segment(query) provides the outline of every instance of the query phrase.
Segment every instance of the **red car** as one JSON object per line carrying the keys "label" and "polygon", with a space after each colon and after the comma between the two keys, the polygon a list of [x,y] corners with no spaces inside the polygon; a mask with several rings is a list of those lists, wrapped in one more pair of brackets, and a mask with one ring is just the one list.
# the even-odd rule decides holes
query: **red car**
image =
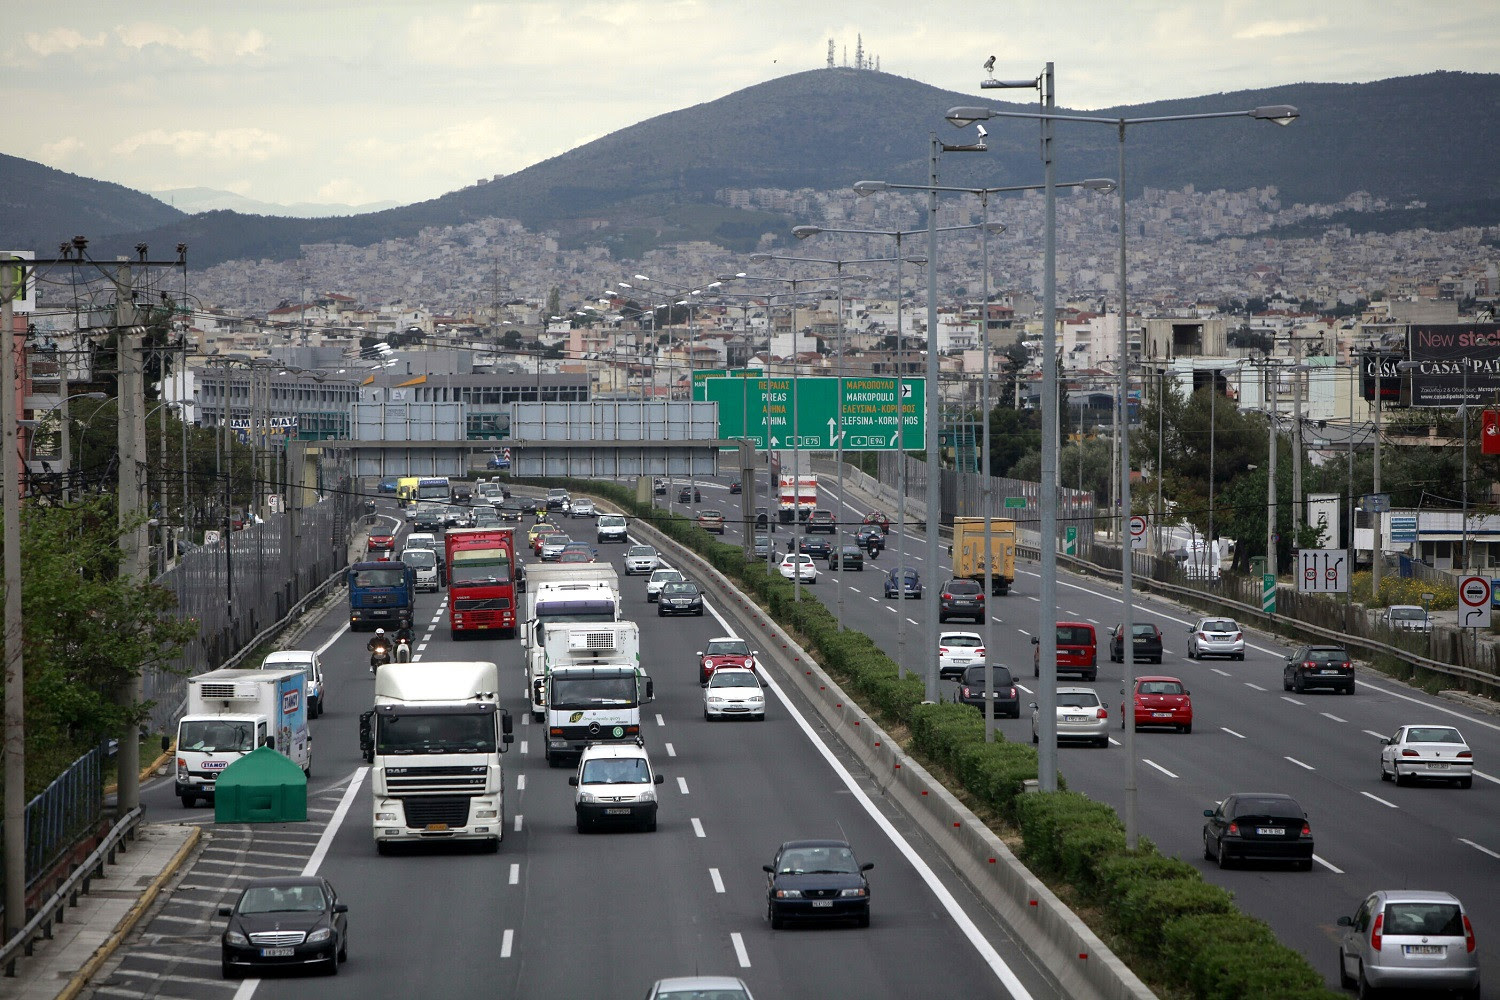
{"label": "red car", "polygon": [[715,671],[722,667],[741,667],[755,671],[757,651],[751,650],[745,640],[727,636],[712,639],[705,650],[698,651],[700,685],[706,686]]}
{"label": "red car", "polygon": [[[1085,681],[1092,682],[1097,679],[1097,639],[1094,625],[1083,622],[1063,622],[1056,623],[1056,674],[1079,673]],[[1034,677],[1040,677],[1039,662],[1039,639],[1033,635],[1031,640],[1034,650]]]}
{"label": "red car", "polygon": [[[1180,679],[1174,677],[1146,675],[1136,678],[1134,693],[1134,723],[1137,730],[1145,726],[1161,726],[1174,728],[1183,734],[1192,732],[1193,712],[1190,694]],[[1125,726],[1126,715],[1123,703],[1121,709],[1121,728]]]}
{"label": "red car", "polygon": [[888,534],[889,532],[891,520],[888,514],[882,511],[876,510],[866,514],[863,519],[863,523],[867,525],[874,525],[879,527],[883,533]]}
{"label": "red car", "polygon": [[368,537],[367,551],[373,557],[384,559],[388,559],[394,548],[395,543],[394,536],[390,534],[373,534]]}

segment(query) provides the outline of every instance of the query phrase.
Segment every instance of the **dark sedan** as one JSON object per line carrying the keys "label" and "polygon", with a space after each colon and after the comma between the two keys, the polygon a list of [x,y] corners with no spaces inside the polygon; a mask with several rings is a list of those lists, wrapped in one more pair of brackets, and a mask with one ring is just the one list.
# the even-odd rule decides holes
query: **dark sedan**
{"label": "dark sedan", "polygon": [[1214,809],[1204,809],[1205,822],[1203,830],[1204,856],[1206,860],[1215,860],[1220,868],[1228,868],[1234,863],[1248,860],[1290,862],[1303,870],[1311,870],[1314,856],[1314,840],[1305,811],[1291,796],[1278,793],[1236,793],[1228,796]]}
{"label": "dark sedan", "polygon": [[829,553],[829,570],[835,570],[842,568],[863,572],[864,552],[859,546],[851,544],[845,544],[840,546],[837,552]]}
{"label": "dark sedan", "polygon": [[[994,716],[1019,719],[1019,695],[1009,669],[1002,665],[993,665],[992,669],[995,686],[994,705]],[[985,702],[985,664],[967,666],[954,694],[954,702],[970,705],[983,713]]]}
{"label": "dark sedan", "polygon": [[1308,645],[1300,647],[1287,656],[1284,667],[1283,686],[1285,690],[1301,693],[1311,687],[1329,687],[1346,694],[1354,694],[1356,686],[1353,664],[1346,649],[1340,646],[1324,645]]}
{"label": "dark sedan", "polygon": [[951,579],[945,583],[940,594],[939,613],[939,622],[946,622],[951,618],[969,618],[976,622],[983,622],[985,614],[985,602],[982,585],[970,579]]}
{"label": "dark sedan", "polygon": [[[1159,628],[1155,624],[1138,622],[1132,623],[1133,649],[1133,659],[1135,663],[1149,662],[1161,664],[1163,654],[1163,639]],[[1123,625],[1118,623],[1111,631],[1109,658],[1111,662],[1123,662],[1124,658],[1122,637]]]}
{"label": "dark sedan", "polygon": [[733,495],[742,494],[742,484],[740,480],[736,479],[729,484],[729,493]]}
{"label": "dark sedan", "polygon": [[658,595],[658,616],[686,614],[702,616],[704,611],[702,594],[697,585],[689,581],[674,583],[666,583]]}
{"label": "dark sedan", "polygon": [[827,538],[815,538],[810,535],[803,535],[798,541],[797,551],[817,559],[825,560],[829,558],[832,552],[832,546]]}
{"label": "dark sedan", "polygon": [[339,964],[347,959],[347,905],[339,901],[330,883],[320,876],[254,879],[248,883],[233,906],[220,906],[218,915],[230,918],[222,936],[221,966],[224,977],[233,978],[249,970],[269,967],[296,968],[319,965],[328,975],[338,974]]}
{"label": "dark sedan", "polygon": [[853,920],[862,928],[870,925],[870,888],[865,873],[874,867],[873,862],[859,863],[848,843],[836,840],[801,840],[785,842],[778,850],[772,864],[762,866],[767,875],[767,915],[772,928],[781,929],[788,920]]}
{"label": "dark sedan", "polygon": [[855,541],[860,547],[868,550],[873,542],[878,551],[883,551],[886,546],[885,533],[881,531],[878,525],[864,525],[854,535]]}

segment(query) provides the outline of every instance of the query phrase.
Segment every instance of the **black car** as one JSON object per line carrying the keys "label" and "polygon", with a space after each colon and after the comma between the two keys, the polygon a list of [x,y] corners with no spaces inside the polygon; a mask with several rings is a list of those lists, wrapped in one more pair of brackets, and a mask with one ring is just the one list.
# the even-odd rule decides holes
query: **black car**
{"label": "black car", "polygon": [[[864,550],[854,544],[844,544],[836,551],[829,554],[829,570],[848,569],[863,572]],[[842,568],[840,564],[840,557],[842,557]]]}
{"label": "black car", "polygon": [[1252,860],[1291,862],[1303,870],[1312,870],[1314,841],[1306,813],[1293,798],[1285,794],[1252,792],[1230,794],[1215,809],[1204,809],[1205,822],[1203,830],[1204,856],[1206,860],[1216,860],[1220,868],[1229,868],[1234,862]]}
{"label": "black car", "polygon": [[297,968],[320,965],[325,973],[335,975],[348,953],[347,905],[339,901],[330,883],[320,876],[263,878],[249,881],[233,906],[220,906],[218,913],[230,919],[221,939],[221,967],[224,978],[235,978],[247,971],[270,967]]}
{"label": "black car", "polygon": [[833,512],[825,509],[817,509],[812,512],[808,520],[806,531],[811,532],[823,532],[831,534],[836,533],[838,525]]}
{"label": "black car", "polygon": [[885,534],[878,525],[869,524],[861,527],[854,535],[855,541],[861,548],[868,550],[873,541],[877,551],[883,551],[886,546]]}
{"label": "black car", "polygon": [[520,497],[516,500],[520,503],[523,513],[533,514],[536,513],[541,505],[541,501],[533,497]]}
{"label": "black car", "polygon": [[732,495],[742,494],[742,484],[740,480],[736,479],[729,484],[729,493]]}
{"label": "black car", "polygon": [[702,616],[704,611],[702,594],[695,583],[685,581],[665,584],[659,594],[657,600],[659,617],[670,615],[688,614]]}
{"label": "black car", "polygon": [[862,928],[870,925],[870,888],[865,873],[874,867],[873,862],[859,863],[847,842],[836,840],[800,840],[785,842],[777,851],[773,863],[762,866],[767,875],[767,914],[772,929],[781,929],[788,920],[853,920]]}
{"label": "black car", "polygon": [[918,599],[922,597],[923,588],[918,571],[911,567],[898,567],[889,571],[888,576],[884,584],[884,594],[885,598]]}
{"label": "black car", "polygon": [[524,509],[522,502],[517,500],[508,499],[502,501],[495,509],[502,521],[509,522],[517,522],[521,519]]}
{"label": "black car", "polygon": [[[1008,668],[998,664],[991,667],[995,685],[994,716],[1019,719],[1020,712],[1018,691]],[[985,702],[985,664],[966,666],[955,691],[954,702],[973,706],[983,714]]]}
{"label": "black car", "polygon": [[413,532],[441,533],[445,526],[445,511],[440,508],[419,508],[411,521]]}
{"label": "black car", "polygon": [[809,555],[816,559],[827,560],[832,553],[832,546],[829,540],[824,538],[815,538],[810,535],[804,535],[798,539],[798,552]]}
{"label": "black car", "polygon": [[969,618],[976,622],[983,622],[985,614],[985,602],[982,585],[972,580],[954,578],[944,584],[940,595],[939,622],[947,622],[951,617]]}
{"label": "black car", "polygon": [[1300,692],[1313,687],[1329,687],[1347,694],[1354,694],[1356,684],[1352,662],[1346,649],[1340,646],[1328,645],[1305,645],[1294,650],[1285,660],[1283,683],[1284,690]]}
{"label": "black car", "polygon": [[[1132,624],[1134,663],[1149,662],[1161,664],[1163,655],[1163,639],[1159,628],[1155,624],[1137,622]],[[1124,662],[1122,633],[1123,625],[1117,624],[1111,631],[1109,658],[1111,662]]]}
{"label": "black car", "polygon": [[694,502],[701,502],[701,490],[688,486],[684,486],[678,491],[677,502],[683,504]]}

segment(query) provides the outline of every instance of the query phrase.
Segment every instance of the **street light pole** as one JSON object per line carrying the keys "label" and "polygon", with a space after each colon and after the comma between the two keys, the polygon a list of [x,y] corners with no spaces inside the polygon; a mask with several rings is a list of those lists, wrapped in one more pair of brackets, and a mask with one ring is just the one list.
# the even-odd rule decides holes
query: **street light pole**
{"label": "street light pole", "polygon": [[3,534],[4,750],[3,832],[5,901],[4,918],[6,939],[11,939],[27,923],[26,886],[25,762],[26,758],[24,666],[18,439],[13,301],[15,278],[20,268],[10,263],[14,259],[8,252],[0,254],[0,336],[0,448],[0,488],[4,491],[0,530]]}

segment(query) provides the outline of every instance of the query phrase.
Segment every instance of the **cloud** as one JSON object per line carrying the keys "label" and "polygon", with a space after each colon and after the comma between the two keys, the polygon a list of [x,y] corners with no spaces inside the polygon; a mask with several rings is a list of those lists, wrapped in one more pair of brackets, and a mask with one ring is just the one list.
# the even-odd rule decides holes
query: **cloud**
{"label": "cloud", "polygon": [[282,137],[258,128],[239,128],[213,131],[150,129],[121,139],[112,146],[111,153],[121,156],[132,156],[145,151],[164,149],[179,157],[263,161],[284,149],[286,144]]}
{"label": "cloud", "polygon": [[76,137],[66,136],[49,143],[44,144],[41,149],[44,162],[58,164],[73,162],[84,155],[87,148],[83,142]]}
{"label": "cloud", "polygon": [[1326,21],[1322,19],[1306,20],[1260,21],[1249,24],[1233,33],[1234,38],[1243,41],[1274,39],[1298,35],[1306,35],[1323,30],[1326,26]]}
{"label": "cloud", "polygon": [[253,29],[242,32],[215,32],[201,28],[187,33],[173,26],[147,22],[117,26],[115,32],[120,42],[127,47],[140,50],[156,46],[185,53],[204,63],[221,64],[227,61],[242,61],[265,53],[266,39],[261,31]]}
{"label": "cloud", "polygon": [[364,204],[371,200],[368,196],[365,187],[356,180],[346,177],[332,179],[317,188],[316,194],[313,200],[320,203],[354,205]]}
{"label": "cloud", "polygon": [[80,49],[93,48],[100,48],[105,44],[107,36],[103,33],[87,37],[73,28],[58,28],[45,33],[29,33],[25,35],[25,45],[35,54],[45,57],[61,53],[72,53]]}

